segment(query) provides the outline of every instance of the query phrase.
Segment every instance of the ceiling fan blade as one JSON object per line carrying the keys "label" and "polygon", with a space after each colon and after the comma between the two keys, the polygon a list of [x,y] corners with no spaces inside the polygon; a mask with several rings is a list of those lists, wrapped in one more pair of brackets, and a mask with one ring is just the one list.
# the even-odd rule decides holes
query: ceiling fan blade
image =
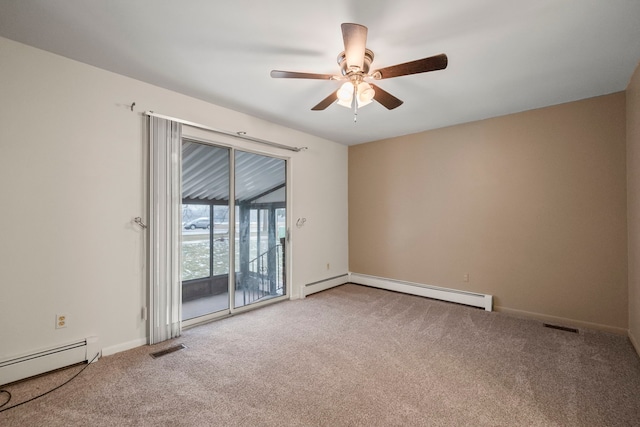
{"label": "ceiling fan blade", "polygon": [[338,99],[337,95],[337,91],[334,91],[328,96],[310,110],[317,111],[323,110],[325,109],[332,104]]}
{"label": "ceiling fan blade", "polygon": [[389,110],[395,109],[396,108],[403,104],[403,101],[390,94],[374,84],[370,83],[370,85],[375,91],[374,99],[385,107]]}
{"label": "ceiling fan blade", "polygon": [[344,23],[341,25],[345,49],[345,56],[348,69],[355,67],[362,71],[364,64],[364,58],[366,46],[367,32],[368,32],[367,27],[358,24],[350,23]]}
{"label": "ceiling fan blade", "polygon": [[[420,73],[445,69],[448,64],[448,59],[445,53],[434,56],[383,68],[375,71],[372,75],[377,79],[382,79]],[[380,72],[380,77],[375,76]]]}
{"label": "ceiling fan blade", "polygon": [[330,74],[317,74],[313,73],[293,72],[288,71],[272,70],[270,74],[272,78],[290,78],[313,79],[321,79],[330,80],[335,78],[335,76]]}

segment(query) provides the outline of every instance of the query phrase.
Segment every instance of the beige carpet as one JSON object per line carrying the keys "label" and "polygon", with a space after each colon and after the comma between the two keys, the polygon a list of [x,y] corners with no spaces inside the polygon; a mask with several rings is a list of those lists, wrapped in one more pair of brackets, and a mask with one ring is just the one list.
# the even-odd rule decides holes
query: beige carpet
{"label": "beige carpet", "polygon": [[[354,285],[345,285],[296,301],[288,301],[185,331],[183,337],[152,347],[146,346],[104,358],[89,367],[72,382],[45,397],[0,414],[1,426],[455,426],[640,426],[640,360],[626,337],[582,330],[577,334],[545,328],[540,323],[422,298]],[[76,367],[12,386],[13,405],[63,382],[80,368]],[[149,353],[183,342],[187,348],[154,360]]]}

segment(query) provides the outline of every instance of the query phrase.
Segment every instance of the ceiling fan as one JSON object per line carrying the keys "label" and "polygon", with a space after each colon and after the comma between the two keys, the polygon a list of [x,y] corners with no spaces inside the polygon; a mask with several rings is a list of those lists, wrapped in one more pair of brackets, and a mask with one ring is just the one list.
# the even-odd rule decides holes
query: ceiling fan
{"label": "ceiling fan", "polygon": [[332,93],[311,109],[315,111],[323,110],[335,102],[349,108],[353,107],[355,115],[354,122],[357,117],[357,108],[368,104],[374,100],[391,110],[400,106],[404,102],[372,83],[372,81],[444,69],[448,66],[448,59],[446,55],[442,54],[383,68],[370,72],[370,68],[374,58],[373,52],[366,48],[367,27],[353,23],[344,23],[341,25],[345,50],[338,55],[337,61],[342,70],[342,75],[323,74],[272,70],[270,74],[272,78],[290,78],[315,79],[346,81],[338,90]]}

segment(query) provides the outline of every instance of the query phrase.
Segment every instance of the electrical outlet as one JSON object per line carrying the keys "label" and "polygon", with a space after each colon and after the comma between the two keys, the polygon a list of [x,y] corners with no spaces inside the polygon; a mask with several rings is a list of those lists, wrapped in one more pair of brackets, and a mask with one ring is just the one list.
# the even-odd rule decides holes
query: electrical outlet
{"label": "electrical outlet", "polygon": [[327,263],[326,265],[326,269],[329,270],[330,270],[330,263]]}
{"label": "electrical outlet", "polygon": [[56,317],[56,323],[55,327],[56,329],[67,328],[68,316],[64,314],[57,314]]}
{"label": "electrical outlet", "polygon": [[469,282],[469,273],[465,273],[463,276],[463,281],[465,282]]}

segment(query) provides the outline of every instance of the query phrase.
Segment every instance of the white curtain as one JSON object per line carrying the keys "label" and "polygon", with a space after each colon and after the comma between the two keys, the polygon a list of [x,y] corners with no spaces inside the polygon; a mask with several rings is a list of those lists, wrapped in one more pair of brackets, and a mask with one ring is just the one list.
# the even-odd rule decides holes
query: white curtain
{"label": "white curtain", "polygon": [[150,155],[150,273],[150,345],[179,336],[181,332],[181,325],[180,240],[181,172],[181,123],[150,116],[149,121]]}

